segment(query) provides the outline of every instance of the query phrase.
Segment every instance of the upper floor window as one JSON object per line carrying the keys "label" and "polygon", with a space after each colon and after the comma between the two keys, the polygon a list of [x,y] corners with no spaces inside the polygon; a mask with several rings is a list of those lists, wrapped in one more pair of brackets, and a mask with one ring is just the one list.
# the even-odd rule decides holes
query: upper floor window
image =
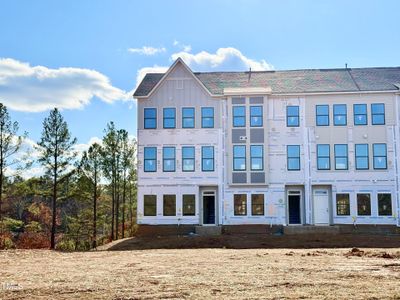
{"label": "upper floor window", "polygon": [[202,128],[214,128],[214,108],[212,107],[205,107],[201,108],[201,114],[202,124]]}
{"label": "upper floor window", "polygon": [[330,168],[330,145],[328,144],[318,144],[317,147],[317,169],[320,170],[329,170]]}
{"label": "upper floor window", "polygon": [[346,104],[335,104],[334,106],[333,104],[334,125],[337,126],[343,126],[347,125],[347,108]]}
{"label": "upper floor window", "polygon": [[250,126],[253,127],[262,127],[263,125],[263,107],[261,106],[250,106]]}
{"label": "upper floor window", "polygon": [[316,105],[316,125],[319,126],[329,126],[329,105]]}
{"label": "upper floor window", "polygon": [[367,105],[365,104],[355,104],[353,105],[354,115],[354,125],[367,125],[368,121],[367,120]]}
{"label": "upper floor window", "polygon": [[345,194],[336,194],[336,214],[339,216],[349,216],[350,214],[350,195],[347,193],[343,193]]}
{"label": "upper floor window", "polygon": [[176,162],[175,155],[175,147],[164,147],[163,150],[163,171],[166,172],[175,172],[175,160]]}
{"label": "upper floor window", "polygon": [[355,147],[355,164],[356,170],[365,170],[369,169],[369,155],[368,144],[356,144]]}
{"label": "upper floor window", "polygon": [[163,195],[163,215],[166,216],[175,216],[176,214],[176,195],[172,194],[170,195]]}
{"label": "upper floor window", "polygon": [[157,148],[155,147],[144,147],[144,172],[156,172],[157,168]]}
{"label": "upper floor window", "polygon": [[156,129],[157,127],[157,112],[156,108],[144,108],[144,128],[147,129]]}
{"label": "upper floor window", "polygon": [[376,104],[371,104],[372,126],[373,125],[384,125],[385,123],[385,105],[382,103],[374,103]]}
{"label": "upper floor window", "polygon": [[214,147],[212,146],[202,146],[202,171],[214,171]]}
{"label": "upper floor window", "polygon": [[246,170],[246,146],[242,145],[237,145],[233,146],[233,170],[236,171],[241,171]]}
{"label": "upper floor window", "polygon": [[195,147],[182,147],[182,171],[188,172],[193,171],[195,171]]}
{"label": "upper floor window", "polygon": [[373,165],[374,169],[387,169],[387,153],[386,144],[380,143],[376,143],[378,144],[373,144]]}
{"label": "upper floor window", "polygon": [[299,125],[299,106],[287,106],[287,127],[298,127]]}
{"label": "upper floor window", "polygon": [[182,128],[194,128],[195,126],[195,109],[193,108],[182,108]]}
{"label": "upper floor window", "polygon": [[338,170],[347,170],[348,168],[348,146],[345,144],[336,144],[334,145],[335,165],[335,169]]}
{"label": "upper floor window", "polygon": [[175,128],[176,126],[176,109],[174,108],[164,108],[163,111],[163,128]]}
{"label": "upper floor window", "polygon": [[290,171],[296,171],[300,170],[300,145],[288,145],[287,148],[287,169]]}
{"label": "upper floor window", "polygon": [[381,216],[391,216],[392,214],[392,205],[391,194],[387,193],[379,193],[377,194],[378,200],[378,215]]}
{"label": "upper floor window", "polygon": [[263,146],[261,145],[251,145],[250,148],[251,171],[259,171],[263,170]]}
{"label": "upper floor window", "polygon": [[234,194],[234,215],[247,215],[247,194]]}
{"label": "upper floor window", "polygon": [[155,195],[144,195],[143,204],[143,212],[144,216],[156,216],[157,210],[157,196]]}
{"label": "upper floor window", "polygon": [[246,122],[246,113],[245,106],[234,106],[232,107],[233,111],[233,127],[244,127]]}
{"label": "upper floor window", "polygon": [[361,194],[357,194],[357,212],[359,216],[370,216],[371,214],[371,207],[370,194],[368,193],[359,193]]}

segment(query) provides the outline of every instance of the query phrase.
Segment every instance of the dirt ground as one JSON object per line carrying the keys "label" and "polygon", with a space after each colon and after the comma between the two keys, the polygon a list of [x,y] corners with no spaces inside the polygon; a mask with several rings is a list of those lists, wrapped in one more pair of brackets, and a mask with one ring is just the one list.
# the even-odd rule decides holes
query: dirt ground
{"label": "dirt ground", "polygon": [[0,252],[0,299],[240,299],[400,299],[400,248],[371,249],[225,249],[162,249],[115,251],[99,251],[66,253],[43,250],[17,250]]}

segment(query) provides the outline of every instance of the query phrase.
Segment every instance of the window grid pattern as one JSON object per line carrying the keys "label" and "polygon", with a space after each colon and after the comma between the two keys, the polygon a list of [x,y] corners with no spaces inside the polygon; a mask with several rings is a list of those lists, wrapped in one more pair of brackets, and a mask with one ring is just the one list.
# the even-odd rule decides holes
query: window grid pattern
{"label": "window grid pattern", "polygon": [[336,144],[334,145],[335,163],[335,169],[338,170],[348,170],[348,148],[347,144]]}
{"label": "window grid pattern", "polygon": [[175,172],[175,164],[176,160],[175,151],[175,147],[164,147],[163,150],[163,172]]}
{"label": "window grid pattern", "polygon": [[333,117],[334,125],[337,126],[346,126],[347,124],[347,108],[346,104],[336,104],[334,105],[333,106]]}
{"label": "window grid pattern", "polygon": [[176,127],[176,109],[174,108],[164,108],[163,111],[163,128],[168,129],[172,129]]}
{"label": "window grid pattern", "polygon": [[319,126],[329,126],[329,105],[316,105],[316,125]]}
{"label": "window grid pattern", "polygon": [[261,106],[250,106],[250,126],[253,127],[262,127],[263,125],[263,107]]}
{"label": "window grid pattern", "polygon": [[368,144],[356,144],[355,147],[355,164],[356,170],[368,170],[369,168],[369,155]]}
{"label": "window grid pattern", "polygon": [[317,146],[317,169],[320,170],[330,170],[330,148],[329,144],[320,144],[318,145]]}
{"label": "window grid pattern", "polygon": [[233,170],[236,171],[245,171],[246,169],[246,146],[242,145],[237,145],[233,146]]}
{"label": "window grid pattern", "polygon": [[292,171],[299,171],[301,167],[300,166],[300,145],[288,145],[287,148],[287,170]]}
{"label": "window grid pattern", "polygon": [[195,109],[193,108],[182,108],[182,128],[194,128],[195,126]]}
{"label": "window grid pattern", "polygon": [[191,172],[195,171],[195,147],[182,147],[182,171],[187,172]]}
{"label": "window grid pattern", "polygon": [[210,172],[214,171],[214,147],[212,146],[202,146],[202,171],[206,172]]}
{"label": "window grid pattern", "polygon": [[371,113],[372,125],[384,125],[385,123],[385,105],[382,103],[373,103],[375,104],[371,104]]}
{"label": "window grid pattern", "polygon": [[355,104],[353,105],[354,121],[354,125],[366,125],[368,124],[367,109],[367,105],[365,104]]}
{"label": "window grid pattern", "polygon": [[157,112],[156,108],[144,108],[144,129],[156,129],[157,127]]}
{"label": "window grid pattern", "polygon": [[264,169],[263,154],[263,146],[261,145],[251,145],[250,148],[250,152],[251,170],[254,171],[261,171]]}
{"label": "window grid pattern", "polygon": [[212,107],[202,107],[201,110],[201,120],[202,128],[214,128],[214,108]]}
{"label": "window grid pattern", "polygon": [[233,113],[232,112],[233,118],[233,127],[245,127],[246,123],[246,110],[245,106],[234,106],[232,107]]}
{"label": "window grid pattern", "polygon": [[299,115],[299,106],[287,106],[287,127],[299,127],[300,118]]}

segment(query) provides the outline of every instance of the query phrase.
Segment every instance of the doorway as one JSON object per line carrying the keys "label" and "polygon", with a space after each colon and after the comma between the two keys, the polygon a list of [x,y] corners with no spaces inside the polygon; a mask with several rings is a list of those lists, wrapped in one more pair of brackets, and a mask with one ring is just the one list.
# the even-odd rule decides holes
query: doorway
{"label": "doorway", "polygon": [[288,221],[289,225],[297,225],[302,224],[301,219],[301,192],[299,191],[288,191],[288,197],[287,201],[288,205]]}
{"label": "doorway", "polygon": [[330,221],[329,204],[329,193],[327,189],[315,189],[313,194],[314,214],[314,224],[317,225],[329,225]]}
{"label": "doorway", "polygon": [[204,191],[202,195],[203,207],[203,225],[215,225],[215,200],[216,196],[214,191]]}

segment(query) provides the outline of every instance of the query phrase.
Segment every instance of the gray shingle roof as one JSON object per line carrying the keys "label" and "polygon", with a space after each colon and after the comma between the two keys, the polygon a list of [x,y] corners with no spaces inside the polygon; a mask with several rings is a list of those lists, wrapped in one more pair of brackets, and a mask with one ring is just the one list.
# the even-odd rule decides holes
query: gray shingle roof
{"label": "gray shingle roof", "polygon": [[[342,69],[315,69],[280,71],[252,71],[250,77],[249,72],[215,72],[205,73],[195,72],[194,74],[213,95],[223,95],[223,88],[256,87],[271,87],[273,94],[325,92],[346,92],[369,91],[376,91],[399,90],[400,80],[400,67],[392,67],[390,68],[364,68]],[[135,92],[134,96],[146,96],[161,79],[164,74],[158,74],[152,73],[146,75]]]}

